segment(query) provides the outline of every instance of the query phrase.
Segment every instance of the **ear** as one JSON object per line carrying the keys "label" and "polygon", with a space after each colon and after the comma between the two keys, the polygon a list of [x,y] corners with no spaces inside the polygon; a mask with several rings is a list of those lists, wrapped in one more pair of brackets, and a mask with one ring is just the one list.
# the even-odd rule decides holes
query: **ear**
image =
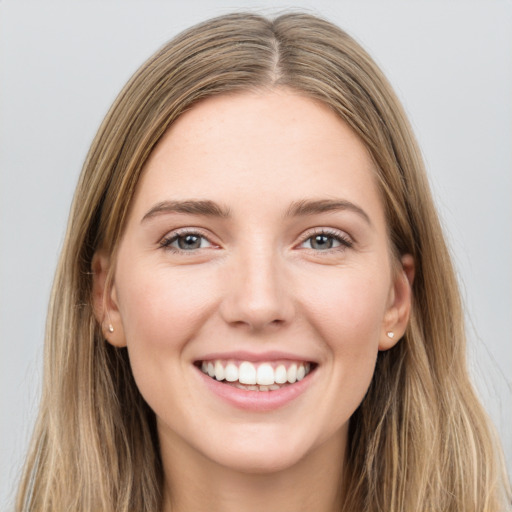
{"label": "ear", "polygon": [[384,317],[379,346],[379,350],[384,351],[390,349],[401,339],[405,332],[408,322],[411,310],[412,300],[412,287],[415,271],[414,260],[411,255],[407,254],[402,256],[395,274],[390,293],[389,305]]}
{"label": "ear", "polygon": [[92,260],[91,267],[93,278],[93,308],[95,317],[102,329],[103,335],[108,342],[114,346],[119,347],[125,347],[126,343],[122,321],[118,306],[115,285],[110,277],[110,259],[103,251],[99,250],[94,255]]}

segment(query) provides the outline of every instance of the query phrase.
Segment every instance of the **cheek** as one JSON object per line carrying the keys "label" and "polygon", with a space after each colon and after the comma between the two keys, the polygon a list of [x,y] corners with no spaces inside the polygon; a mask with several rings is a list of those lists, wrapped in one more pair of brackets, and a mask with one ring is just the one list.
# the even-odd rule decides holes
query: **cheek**
{"label": "cheek", "polygon": [[210,280],[201,278],[201,272],[190,280],[190,274],[177,269],[155,268],[145,270],[132,266],[130,270],[130,279],[126,279],[121,273],[119,281],[124,284],[119,289],[119,306],[128,345],[144,344],[164,347],[174,347],[183,343],[191,336],[203,317],[205,317],[215,301],[215,287]]}
{"label": "cheek", "polygon": [[336,284],[323,291],[318,290],[308,295],[308,306],[304,309],[309,312],[309,322],[313,325],[326,347],[330,379],[333,385],[331,392],[346,406],[342,409],[350,414],[359,404],[367,390],[373,376],[380,338],[382,334],[382,324],[386,310],[389,291],[389,284],[371,273],[341,272],[341,276],[335,280]]}
{"label": "cheek", "polygon": [[321,333],[333,352],[343,354],[363,354],[371,348],[376,350],[380,338],[382,326],[387,306],[389,291],[389,283],[371,272],[349,272],[345,269],[341,269],[338,276],[332,279],[329,286],[323,289],[310,290],[305,297],[307,304],[304,309],[309,312],[310,320]]}
{"label": "cheek", "polygon": [[196,275],[197,279],[190,279],[190,275],[177,269],[171,270],[162,266],[149,269],[129,262],[129,273],[124,272],[124,265],[119,265],[115,280],[120,284],[116,286],[118,304],[129,354],[133,375],[142,394],[150,404],[161,395],[168,395],[169,391],[168,384],[170,379],[174,388],[182,388],[182,382],[174,377],[181,374],[188,361],[183,354],[187,347],[187,342],[192,339],[204,323],[216,301],[215,287],[211,280],[201,279],[201,272]]}

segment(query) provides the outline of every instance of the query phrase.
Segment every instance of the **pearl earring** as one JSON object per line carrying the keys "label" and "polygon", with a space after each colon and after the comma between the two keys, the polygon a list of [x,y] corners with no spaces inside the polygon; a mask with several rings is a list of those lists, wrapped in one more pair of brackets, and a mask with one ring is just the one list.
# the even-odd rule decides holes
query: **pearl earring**
{"label": "pearl earring", "polygon": [[388,333],[387,331],[387,336],[391,339],[393,339],[395,335],[394,332],[390,331]]}
{"label": "pearl earring", "polygon": [[111,322],[110,316],[108,311],[107,309],[106,313],[109,323],[108,322],[108,327],[107,327],[109,332],[112,333],[114,332],[114,328]]}

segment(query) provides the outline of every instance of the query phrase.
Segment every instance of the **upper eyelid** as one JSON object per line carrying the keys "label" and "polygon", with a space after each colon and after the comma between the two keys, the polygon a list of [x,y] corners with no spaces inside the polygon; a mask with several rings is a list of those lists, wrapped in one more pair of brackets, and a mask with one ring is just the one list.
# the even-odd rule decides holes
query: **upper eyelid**
{"label": "upper eyelid", "polygon": [[325,227],[316,227],[306,230],[300,237],[301,243],[313,236],[320,234],[323,234],[337,238],[344,239],[348,239],[354,243],[354,238],[348,233],[346,231],[335,228]]}
{"label": "upper eyelid", "polygon": [[168,239],[174,237],[191,234],[195,234],[201,236],[210,240],[212,236],[208,231],[204,229],[199,227],[192,226],[188,227],[177,228],[170,231],[165,234],[161,239]]}
{"label": "upper eyelid", "polygon": [[304,236],[310,236],[316,234],[328,233],[331,234],[345,234],[345,231],[336,228],[325,226],[315,226],[315,227],[304,230]]}

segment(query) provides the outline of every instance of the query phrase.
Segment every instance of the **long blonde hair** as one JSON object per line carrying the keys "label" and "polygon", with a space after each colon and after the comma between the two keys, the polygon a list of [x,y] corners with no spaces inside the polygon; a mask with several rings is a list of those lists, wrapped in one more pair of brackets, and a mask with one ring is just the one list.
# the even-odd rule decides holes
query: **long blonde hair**
{"label": "long blonde hair", "polygon": [[305,14],[285,14],[271,21],[258,15],[241,13],[214,18],[182,33],[151,57],[125,86],[103,122],[86,159],[73,202],[65,242],[55,279],[47,322],[44,380],[41,407],[17,501],[17,511],[158,511],[161,507],[162,472],[154,415],[139,394],[132,376],[126,351],[107,344],[93,313],[91,259],[99,247],[114,256],[144,163],[166,129],[198,100],[218,94],[280,86],[295,89],[330,106],[364,142],[375,162],[387,214],[390,239],[397,255],[409,253],[414,257],[416,270],[412,316],[405,336],[393,349],[380,353],[369,391],[350,421],[344,511],[366,512],[461,511],[467,512],[502,511],[511,502],[506,476],[488,421],[472,389],[466,369],[464,324],[457,284],[415,139],[402,109],[388,82],[366,52],[347,34],[327,21]]}

